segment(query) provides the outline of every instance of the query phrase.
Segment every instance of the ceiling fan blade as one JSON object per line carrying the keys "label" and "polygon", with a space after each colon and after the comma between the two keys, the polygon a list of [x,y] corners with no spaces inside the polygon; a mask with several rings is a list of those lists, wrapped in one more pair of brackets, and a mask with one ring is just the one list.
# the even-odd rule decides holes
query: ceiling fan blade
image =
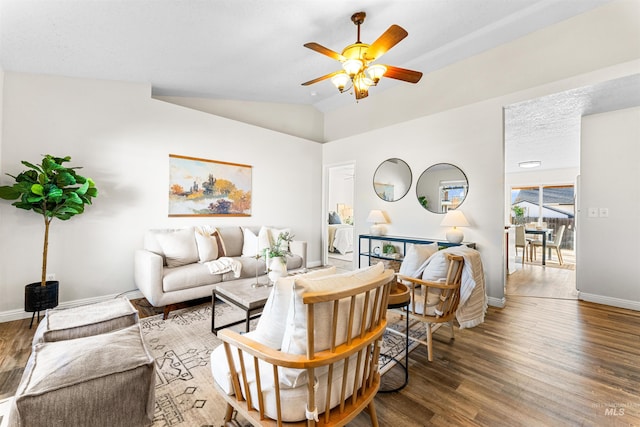
{"label": "ceiling fan blade", "polygon": [[417,83],[421,78],[423,74],[422,72],[386,65],[385,66],[387,69],[385,73],[384,72],[384,77],[387,77],[412,83]]}
{"label": "ceiling fan blade", "polygon": [[371,44],[366,53],[366,60],[372,61],[378,58],[406,37],[408,34],[406,30],[399,26],[394,24],[387,29],[378,39]]}
{"label": "ceiling fan blade", "polygon": [[341,70],[334,72],[317,78],[301,84],[304,86],[307,86],[327,79],[333,77],[333,76],[342,72]]}
{"label": "ceiling fan blade", "polygon": [[339,61],[343,61],[347,59],[342,55],[317,43],[313,42],[305,43],[303,46],[322,54],[323,54],[332,58]]}

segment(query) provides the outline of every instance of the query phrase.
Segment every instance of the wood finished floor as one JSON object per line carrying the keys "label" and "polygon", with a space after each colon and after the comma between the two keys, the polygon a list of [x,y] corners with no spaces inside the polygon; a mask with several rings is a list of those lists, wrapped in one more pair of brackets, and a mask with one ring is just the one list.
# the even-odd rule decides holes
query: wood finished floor
{"label": "wood finished floor", "polygon": [[[410,354],[410,378],[408,386],[399,392],[377,395],[375,403],[381,426],[596,426],[640,425],[640,313],[633,311],[573,300],[509,296],[506,308],[489,307],[485,323],[471,329],[456,330],[456,340],[448,342],[448,331],[443,329],[435,334],[434,361],[428,363],[425,349],[421,346]],[[28,329],[28,320],[0,323],[0,400],[14,394],[29,353],[33,330]],[[370,426],[367,414],[361,414],[349,426]],[[212,425],[220,425],[219,420],[211,420]]]}

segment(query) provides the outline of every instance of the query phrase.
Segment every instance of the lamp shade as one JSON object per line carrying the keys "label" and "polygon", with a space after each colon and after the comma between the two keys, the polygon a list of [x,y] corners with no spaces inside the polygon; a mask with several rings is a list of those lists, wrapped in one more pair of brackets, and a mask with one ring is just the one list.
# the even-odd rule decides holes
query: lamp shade
{"label": "lamp shade", "polygon": [[467,220],[462,211],[456,210],[449,210],[446,214],[441,223],[441,226],[450,227],[462,227],[470,225]]}
{"label": "lamp shade", "polygon": [[441,226],[450,227],[454,227],[446,232],[446,237],[449,242],[458,244],[462,242],[464,238],[463,232],[456,227],[462,227],[469,226],[468,222],[462,211],[456,210],[451,210],[446,213],[444,218],[441,223]]}
{"label": "lamp shade", "polygon": [[370,223],[378,224],[379,223],[384,224],[388,223],[382,211],[378,210],[371,210],[368,216],[366,221]]}

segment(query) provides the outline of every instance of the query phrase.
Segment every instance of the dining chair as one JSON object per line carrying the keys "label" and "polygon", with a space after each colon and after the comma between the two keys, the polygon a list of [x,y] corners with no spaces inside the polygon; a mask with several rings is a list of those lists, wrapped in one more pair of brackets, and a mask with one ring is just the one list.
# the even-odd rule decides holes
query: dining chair
{"label": "dining chair", "polygon": [[517,225],[515,228],[515,237],[516,257],[518,254],[518,248],[522,248],[523,252],[522,257],[522,264],[524,264],[525,259],[527,256],[528,247],[527,249],[527,240],[525,234],[525,225]]}
{"label": "dining chair", "polygon": [[[555,249],[558,257],[559,264],[562,265],[563,261],[562,255],[560,247],[562,241],[566,226],[562,224],[559,228],[557,233],[553,240],[547,240],[546,247],[550,249]],[[536,250],[538,246],[542,247],[542,241],[531,241],[530,243],[534,256]]]}

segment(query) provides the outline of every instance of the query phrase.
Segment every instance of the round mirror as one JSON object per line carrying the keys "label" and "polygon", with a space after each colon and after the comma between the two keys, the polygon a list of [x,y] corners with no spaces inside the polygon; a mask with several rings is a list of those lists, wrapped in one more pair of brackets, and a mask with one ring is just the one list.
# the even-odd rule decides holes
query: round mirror
{"label": "round mirror", "polygon": [[382,200],[393,202],[399,200],[406,195],[411,185],[412,179],[411,171],[407,163],[400,159],[396,158],[392,158],[386,160],[379,165],[374,174],[373,180],[373,184],[375,192]]}
{"label": "round mirror", "polygon": [[468,181],[464,172],[454,165],[446,163],[440,163],[431,166],[424,171],[419,178],[416,185],[416,193],[418,201],[424,208],[434,213],[445,213],[458,207],[462,204],[466,197],[468,190]]}

